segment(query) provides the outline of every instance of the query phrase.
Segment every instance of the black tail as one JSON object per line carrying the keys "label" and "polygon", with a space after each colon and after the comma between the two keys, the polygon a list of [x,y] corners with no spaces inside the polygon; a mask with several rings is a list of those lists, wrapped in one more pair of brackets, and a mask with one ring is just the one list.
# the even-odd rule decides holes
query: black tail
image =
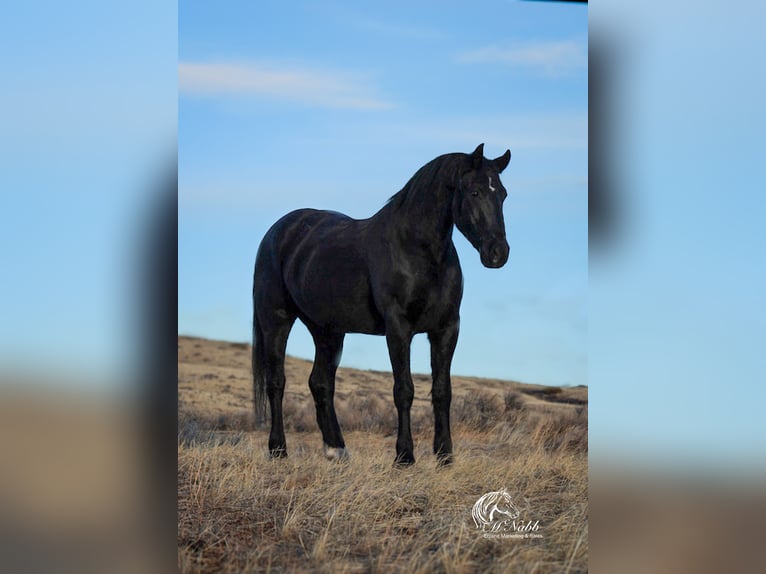
{"label": "black tail", "polygon": [[256,427],[262,426],[265,421],[266,404],[267,400],[266,387],[266,379],[264,369],[264,346],[263,335],[259,324],[255,298],[255,292],[253,292],[253,335],[251,360],[253,379],[255,422]]}

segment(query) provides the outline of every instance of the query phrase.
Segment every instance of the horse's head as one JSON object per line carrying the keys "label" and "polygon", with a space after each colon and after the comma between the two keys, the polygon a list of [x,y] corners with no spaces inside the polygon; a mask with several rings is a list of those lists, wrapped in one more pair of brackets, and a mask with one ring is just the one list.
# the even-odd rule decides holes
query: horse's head
{"label": "horse's head", "polygon": [[483,157],[483,143],[471,154],[465,156],[465,163],[457,175],[458,179],[453,201],[453,220],[456,226],[480,254],[482,265],[491,268],[501,268],[508,259],[509,247],[507,242],[502,207],[507,193],[498,176],[507,167],[512,154],[508,149],[503,155],[493,160],[489,160]]}

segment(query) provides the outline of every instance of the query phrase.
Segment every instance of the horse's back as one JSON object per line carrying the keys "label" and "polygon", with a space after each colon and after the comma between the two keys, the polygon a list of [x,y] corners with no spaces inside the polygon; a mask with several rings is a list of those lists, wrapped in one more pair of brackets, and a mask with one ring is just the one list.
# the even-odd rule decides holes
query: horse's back
{"label": "horse's back", "polygon": [[290,212],[275,222],[267,232],[262,241],[259,251],[269,251],[268,255],[277,260],[283,268],[299,253],[324,245],[333,246],[343,242],[343,235],[353,236],[353,230],[349,233],[348,228],[356,221],[341,213],[330,211],[305,208]]}

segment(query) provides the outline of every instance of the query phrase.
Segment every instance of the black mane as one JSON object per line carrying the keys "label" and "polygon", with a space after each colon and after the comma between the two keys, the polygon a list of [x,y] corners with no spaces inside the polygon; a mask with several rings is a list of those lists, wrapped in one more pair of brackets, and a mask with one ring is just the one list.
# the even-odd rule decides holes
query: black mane
{"label": "black mane", "polygon": [[410,179],[401,190],[392,196],[386,201],[385,206],[391,206],[395,211],[404,206],[408,201],[421,191],[432,188],[437,181],[450,183],[454,180],[453,176],[456,169],[460,164],[460,160],[467,154],[457,153],[452,153],[439,156],[421,167]]}

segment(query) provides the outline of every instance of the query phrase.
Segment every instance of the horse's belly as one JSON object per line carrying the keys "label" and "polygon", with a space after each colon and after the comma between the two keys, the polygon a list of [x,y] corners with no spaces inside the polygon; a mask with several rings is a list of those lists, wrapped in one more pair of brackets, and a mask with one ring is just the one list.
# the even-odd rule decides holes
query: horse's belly
{"label": "horse's belly", "polygon": [[369,278],[366,264],[359,253],[352,249],[327,249],[322,246],[315,246],[296,259],[286,283],[292,297],[301,312],[301,318],[309,325],[313,324],[323,329],[339,332],[354,332],[372,334],[384,334],[383,319],[375,306],[369,284]]}
{"label": "horse's belly", "polygon": [[321,288],[309,286],[294,297],[296,303],[301,312],[301,317],[308,325],[312,324],[329,331],[349,333],[383,334],[385,332],[383,318],[374,306],[369,294],[361,290],[345,290],[336,284],[330,287],[326,284]]}

